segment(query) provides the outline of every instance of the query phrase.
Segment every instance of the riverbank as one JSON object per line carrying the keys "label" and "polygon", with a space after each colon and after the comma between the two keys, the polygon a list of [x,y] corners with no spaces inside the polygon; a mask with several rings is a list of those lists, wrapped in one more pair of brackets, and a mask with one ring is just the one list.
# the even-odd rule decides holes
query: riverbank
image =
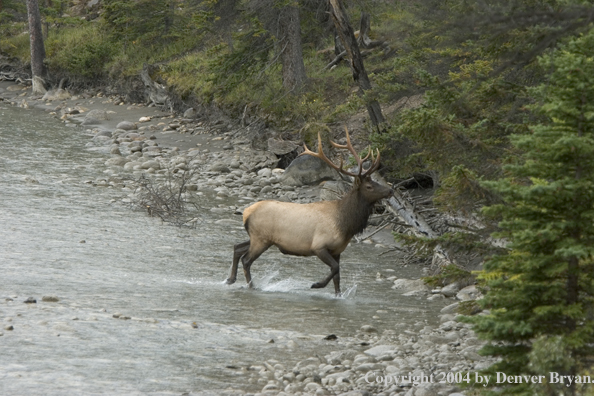
{"label": "riverbank", "polygon": [[[98,187],[117,187],[126,182],[123,174],[152,174],[165,177],[169,169],[185,172],[196,168],[199,172],[192,184],[196,194],[210,194],[222,204],[207,209],[219,215],[221,221],[241,223],[238,213],[253,201],[267,197],[303,202],[319,199],[320,187],[298,187],[281,184],[278,176],[283,172],[271,168],[275,160],[263,150],[254,149],[250,138],[243,137],[258,132],[245,129],[223,120],[208,124],[194,118],[171,115],[142,105],[120,104],[121,100],[91,93],[76,95],[57,101],[44,101],[30,96],[26,88],[2,82],[0,95],[7,102],[17,106],[42,109],[61,119],[66,125],[78,129],[80,124],[90,139],[89,146],[106,154],[105,178],[88,181]],[[455,306],[449,305],[444,295],[455,296],[457,291],[433,293],[422,284],[397,279],[392,272],[381,272],[377,282],[394,282],[394,293],[408,293],[410,298],[439,300],[445,306],[438,326],[426,326],[419,331],[382,330],[372,324],[363,325],[360,331],[351,337],[328,338],[328,342],[336,342],[336,351],[328,355],[311,357],[292,367],[283,362],[271,360],[249,367],[248,382],[261,385],[263,394],[341,394],[359,388],[359,394],[408,395],[453,395],[458,390],[456,382],[463,381],[467,372],[472,374],[484,367],[487,362],[475,353],[481,346],[468,327],[455,321]],[[388,249],[390,241],[381,239],[379,232],[370,239],[377,249]],[[410,373],[424,383],[417,385],[404,378]],[[455,373],[465,374],[456,378]]]}

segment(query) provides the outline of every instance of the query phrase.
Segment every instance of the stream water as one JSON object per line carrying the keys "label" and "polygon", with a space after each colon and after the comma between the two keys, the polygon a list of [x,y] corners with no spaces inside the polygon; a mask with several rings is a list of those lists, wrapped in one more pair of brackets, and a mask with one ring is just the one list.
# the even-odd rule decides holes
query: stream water
{"label": "stream water", "polygon": [[[326,276],[328,268],[316,259],[288,257],[270,250],[251,267],[257,289],[246,289],[241,271],[234,286],[223,285],[231,262],[233,244],[247,239],[239,223],[215,224],[220,215],[205,211],[196,229],[181,229],[167,225],[118,203],[130,191],[92,186],[84,182],[104,175],[103,163],[109,155],[88,144],[89,138],[80,128],[68,127],[40,111],[0,106],[0,332],[0,395],[115,394],[165,394],[231,388],[259,392],[261,385],[248,383],[246,367],[274,358],[289,368],[302,359],[337,349],[335,342],[322,340],[325,335],[352,336],[362,325],[371,324],[378,329],[413,330],[435,321],[442,304],[398,295],[390,288],[391,282],[376,282],[376,272],[404,277],[412,274],[390,255],[378,256],[382,250],[363,244],[353,244],[342,256],[341,269],[344,298],[334,298],[332,285],[322,290],[310,290],[310,285]],[[42,296],[58,296],[58,302],[42,302]],[[23,303],[29,297],[37,299],[37,303]],[[131,319],[113,318],[115,312]]]}

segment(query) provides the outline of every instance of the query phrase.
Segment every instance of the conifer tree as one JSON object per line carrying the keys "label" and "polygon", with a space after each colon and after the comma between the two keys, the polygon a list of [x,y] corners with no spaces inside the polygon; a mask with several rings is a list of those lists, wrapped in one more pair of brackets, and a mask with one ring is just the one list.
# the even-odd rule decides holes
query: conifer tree
{"label": "conifer tree", "polygon": [[594,89],[594,29],[588,33],[572,40],[540,61],[545,70],[552,70],[549,81],[532,91],[539,103],[535,109],[546,121],[531,128],[530,133],[512,136],[512,144],[524,154],[512,164],[505,167],[506,177],[486,185],[499,193],[505,202],[485,209],[486,215],[499,216],[501,232],[497,236],[509,241],[507,254],[495,256],[485,263],[483,276],[489,289],[481,303],[490,312],[486,315],[468,318],[480,335],[491,341],[482,350],[483,354],[501,357],[500,361],[487,370],[493,374],[497,371],[510,375],[545,375],[547,384],[507,384],[503,394],[543,395],[574,394],[580,390],[580,384],[555,384],[550,381],[549,372],[555,372],[561,375],[582,375],[589,369],[587,359],[593,355],[594,337],[593,297],[594,293]]}

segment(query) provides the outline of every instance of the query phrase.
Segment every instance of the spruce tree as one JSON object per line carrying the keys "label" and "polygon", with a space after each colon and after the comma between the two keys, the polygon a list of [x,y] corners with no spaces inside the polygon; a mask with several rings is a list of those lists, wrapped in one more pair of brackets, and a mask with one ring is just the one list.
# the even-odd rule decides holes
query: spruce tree
{"label": "spruce tree", "polygon": [[578,394],[581,386],[550,383],[550,372],[566,375],[583,375],[589,370],[588,359],[593,357],[594,337],[594,315],[592,307],[594,289],[594,29],[588,33],[573,39],[552,53],[540,59],[543,69],[551,71],[549,81],[531,91],[538,103],[533,109],[542,116],[543,123],[532,127],[529,133],[511,136],[512,143],[522,154],[505,167],[506,177],[498,181],[484,184],[502,196],[504,203],[485,208],[485,214],[500,218],[500,231],[496,236],[507,241],[507,253],[490,258],[485,264],[482,276],[488,289],[482,304],[489,314],[469,318],[478,334],[490,341],[482,350],[483,354],[499,357],[500,361],[487,370],[490,374],[502,372],[508,375],[546,375],[544,384],[504,384],[503,394],[543,395]]}

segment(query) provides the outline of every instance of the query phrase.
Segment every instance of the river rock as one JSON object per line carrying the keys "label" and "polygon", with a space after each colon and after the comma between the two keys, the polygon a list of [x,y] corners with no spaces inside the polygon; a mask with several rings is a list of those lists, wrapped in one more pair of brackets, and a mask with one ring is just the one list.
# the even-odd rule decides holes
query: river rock
{"label": "river rock", "polygon": [[219,162],[214,164],[209,168],[209,171],[213,172],[224,173],[230,173],[230,169],[223,163]]}
{"label": "river rock", "polygon": [[437,396],[437,394],[434,390],[426,388],[427,387],[420,387],[416,389],[414,395],[417,396]]}
{"label": "river rock", "polygon": [[361,332],[370,333],[377,333],[377,329],[374,327],[370,325],[363,325],[360,329]]}
{"label": "river rock", "polygon": [[108,131],[99,131],[95,134],[94,138],[108,137],[111,138],[112,136],[112,132]]}
{"label": "river rock", "polygon": [[67,91],[61,88],[58,88],[60,89],[47,91],[42,98],[42,100],[47,101],[62,100],[66,100],[70,98],[72,96]]}
{"label": "river rock", "polygon": [[277,155],[284,155],[293,151],[300,145],[296,142],[284,140],[280,140],[269,138],[267,144],[268,142],[268,150],[273,153]]}
{"label": "river rock", "polygon": [[84,121],[83,120],[82,125],[87,125],[100,124],[102,121],[109,120],[109,117],[107,111],[103,110],[95,109],[96,110],[92,110],[86,114]]}
{"label": "river rock", "polygon": [[130,161],[124,157],[118,156],[119,157],[114,157],[107,160],[105,163],[106,166],[123,166]]}
{"label": "river rock", "polygon": [[462,301],[468,301],[475,300],[482,296],[481,292],[479,291],[475,285],[465,287],[456,294],[456,298]]}
{"label": "river rock", "polygon": [[441,309],[440,312],[444,314],[451,314],[456,313],[458,308],[459,304],[458,302],[451,304]]}
{"label": "river rock", "polygon": [[363,363],[354,368],[355,371],[361,373],[365,373],[369,371],[381,370],[385,367],[378,363]]}
{"label": "river rock", "polygon": [[337,351],[332,352],[328,355],[324,356],[329,364],[336,365],[340,364],[346,360],[353,360],[355,356],[359,355],[359,351],[348,349],[347,350]]}
{"label": "river rock", "polygon": [[59,298],[55,296],[43,296],[42,299],[43,302],[58,302],[59,300]]}
{"label": "river rock", "polygon": [[396,279],[392,288],[397,290],[403,293],[403,294],[412,292],[417,293],[427,293],[430,291],[429,286],[425,285],[424,281],[420,279],[416,280],[401,278],[403,279]]}
{"label": "river rock", "polygon": [[453,297],[460,291],[461,287],[461,286],[458,282],[454,282],[452,283],[447,285],[440,290],[441,295],[442,294],[446,297]]}
{"label": "river rock", "polygon": [[142,163],[141,168],[142,169],[147,169],[152,168],[156,170],[159,170],[160,168],[160,164],[158,161],[154,160],[150,160]]}
{"label": "river rock", "polygon": [[286,185],[295,186],[314,185],[326,180],[340,180],[338,173],[323,161],[318,158],[308,155],[296,157],[286,169],[281,178],[281,182]]}
{"label": "river rock", "polygon": [[364,351],[365,354],[375,357],[377,357],[385,355],[394,353],[396,349],[394,345],[379,345]]}
{"label": "river rock", "polygon": [[272,170],[269,168],[263,168],[259,170],[258,169],[257,175],[261,177],[268,178],[270,178],[272,174]]}
{"label": "river rock", "polygon": [[124,166],[124,170],[129,171],[133,170],[135,166],[139,166],[143,164],[142,163],[137,161],[133,161],[126,163]]}
{"label": "river rock", "polygon": [[135,123],[128,121],[123,121],[119,123],[118,123],[116,127],[116,129],[125,130],[123,131],[135,130],[137,129],[137,125]]}
{"label": "river rock", "polygon": [[199,115],[198,114],[194,108],[189,108],[183,113],[183,117],[186,118],[190,119],[195,118]]}

